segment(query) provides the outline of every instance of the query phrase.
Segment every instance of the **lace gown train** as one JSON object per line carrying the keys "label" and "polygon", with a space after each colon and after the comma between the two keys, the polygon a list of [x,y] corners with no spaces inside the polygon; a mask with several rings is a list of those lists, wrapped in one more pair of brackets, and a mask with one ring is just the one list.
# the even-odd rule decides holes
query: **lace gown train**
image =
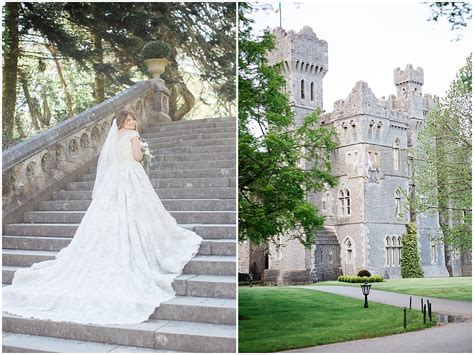
{"label": "lace gown train", "polygon": [[60,251],[55,259],[38,263],[29,268],[17,270],[11,285],[3,288],[3,310],[14,315],[59,321],[70,321],[79,323],[110,324],[138,323],[147,320],[159,304],[175,297],[172,282],[182,271],[185,265],[198,251],[202,238],[195,233],[178,226],[175,220],[163,206],[141,164],[133,159],[130,138],[138,135],[137,131],[128,131],[119,138],[119,162],[104,175],[103,187],[92,201],[83,218],[69,246]]}

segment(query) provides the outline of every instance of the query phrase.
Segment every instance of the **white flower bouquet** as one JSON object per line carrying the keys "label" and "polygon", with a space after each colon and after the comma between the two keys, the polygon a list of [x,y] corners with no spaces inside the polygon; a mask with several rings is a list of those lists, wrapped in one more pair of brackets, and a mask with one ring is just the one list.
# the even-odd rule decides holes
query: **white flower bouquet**
{"label": "white flower bouquet", "polygon": [[143,166],[144,170],[148,173],[153,157],[154,157],[151,152],[149,146],[147,142],[141,140],[139,143],[143,156],[142,160],[140,162]]}

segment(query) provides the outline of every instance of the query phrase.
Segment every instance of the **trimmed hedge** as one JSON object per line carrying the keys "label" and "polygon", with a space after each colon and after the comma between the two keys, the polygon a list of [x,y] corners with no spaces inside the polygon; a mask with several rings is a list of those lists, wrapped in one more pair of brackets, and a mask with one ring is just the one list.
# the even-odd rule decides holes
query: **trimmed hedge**
{"label": "trimmed hedge", "polygon": [[373,275],[369,277],[367,276],[360,277],[360,276],[347,275],[343,275],[339,276],[337,280],[340,282],[355,283],[362,283],[367,282],[371,283],[376,282],[382,282],[385,280],[380,275],[376,274]]}
{"label": "trimmed hedge", "polygon": [[409,223],[407,226],[407,232],[402,237],[401,274],[402,278],[420,278],[424,277],[422,268],[421,267],[420,257],[418,251],[418,239],[416,225],[413,223]]}

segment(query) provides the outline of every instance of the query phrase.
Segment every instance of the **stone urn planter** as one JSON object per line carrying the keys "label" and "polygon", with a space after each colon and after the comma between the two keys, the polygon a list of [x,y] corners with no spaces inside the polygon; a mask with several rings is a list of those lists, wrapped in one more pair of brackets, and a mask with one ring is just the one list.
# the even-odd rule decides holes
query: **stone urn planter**
{"label": "stone urn planter", "polygon": [[161,74],[165,71],[166,66],[171,62],[165,58],[151,58],[153,59],[148,59],[144,60],[144,62],[148,69],[148,72],[153,75],[154,78],[160,78]]}
{"label": "stone urn planter", "polygon": [[171,54],[171,49],[168,43],[161,41],[153,41],[147,43],[143,48],[141,54],[145,64],[148,68],[148,72],[153,75],[154,78],[160,78],[161,74],[164,72],[166,67],[170,62],[167,58]]}

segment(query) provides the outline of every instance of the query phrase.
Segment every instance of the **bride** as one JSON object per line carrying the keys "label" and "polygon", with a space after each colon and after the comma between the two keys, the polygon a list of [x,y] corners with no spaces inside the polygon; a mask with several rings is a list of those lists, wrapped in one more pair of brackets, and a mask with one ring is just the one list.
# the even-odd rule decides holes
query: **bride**
{"label": "bride", "polygon": [[99,157],[95,182],[92,195],[93,199],[82,220],[69,246],[61,250],[54,259],[34,264],[29,268],[16,271],[11,285],[3,288],[3,310],[14,315],[59,321],[67,321],[79,323],[110,324],[138,323],[147,320],[159,304],[175,297],[172,282],[180,274],[187,263],[198,251],[202,238],[195,233],[178,226],[176,221],[164,208],[139,160],[142,159],[136,119],[132,113],[124,110],[116,115]]}

